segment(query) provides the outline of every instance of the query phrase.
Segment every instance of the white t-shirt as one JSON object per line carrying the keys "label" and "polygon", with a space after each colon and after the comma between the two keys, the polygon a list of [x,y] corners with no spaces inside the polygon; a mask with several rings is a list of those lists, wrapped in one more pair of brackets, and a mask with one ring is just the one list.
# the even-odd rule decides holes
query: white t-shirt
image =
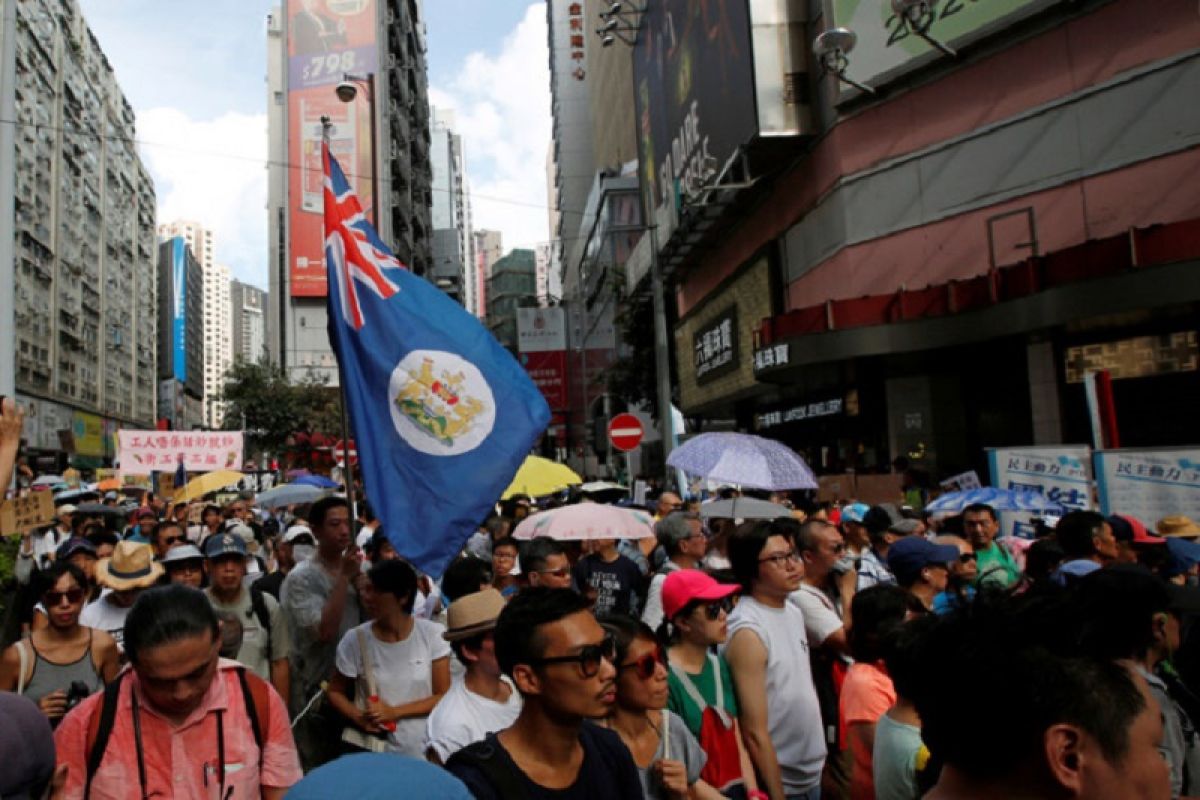
{"label": "white t-shirt", "polygon": [[430,714],[427,724],[427,746],[434,749],[443,764],[451,755],[468,745],[484,739],[488,734],[498,732],[512,725],[521,711],[522,703],[521,696],[506,676],[503,680],[510,686],[511,693],[506,703],[499,703],[470,691],[463,680],[455,680],[450,689]]}
{"label": "white t-shirt", "polygon": [[804,625],[808,641],[819,647],[828,637],[844,626],[844,622],[830,598],[821,590],[804,582],[799,589],[789,595],[788,601],[802,611],[804,618]]}
{"label": "white t-shirt", "polygon": [[104,631],[110,634],[116,642],[119,652],[124,653],[123,636],[124,623],[131,608],[121,608],[111,601],[111,592],[84,606],[79,619],[79,623],[84,626]]}
{"label": "white t-shirt", "polygon": [[[336,667],[341,674],[356,679],[364,674],[362,655],[360,651],[357,630],[365,629],[377,694],[382,702],[395,706],[433,695],[432,680],[433,662],[441,658],[449,658],[451,651],[449,645],[442,637],[444,626],[417,617],[411,632],[404,640],[393,643],[381,642],[374,634],[371,621],[347,631],[337,646]],[[389,735],[389,750],[423,759],[426,734],[426,718],[413,717],[398,720],[396,730]]]}
{"label": "white t-shirt", "polygon": [[819,785],[826,754],[826,746],[818,698],[813,684],[804,614],[789,602],[781,608],[767,607],[750,596],[743,596],[728,619],[729,641],[741,630],[746,629],[756,634],[768,652],[765,689],[768,700],[768,732],[775,749],[787,795],[802,794]]}

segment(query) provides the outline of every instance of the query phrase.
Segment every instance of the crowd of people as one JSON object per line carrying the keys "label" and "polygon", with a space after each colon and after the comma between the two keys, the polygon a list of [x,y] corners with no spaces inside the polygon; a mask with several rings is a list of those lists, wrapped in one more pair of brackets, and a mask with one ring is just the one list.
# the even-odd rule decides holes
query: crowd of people
{"label": "crowd of people", "polygon": [[1200,612],[1200,527],[1175,517],[1148,526],[1130,517],[1071,511],[1032,540],[1000,535],[998,514],[986,505],[937,519],[899,505],[817,504],[803,494],[763,496],[785,509],[771,519],[729,520],[702,515],[703,505],[664,490],[653,503],[654,536],[630,540],[513,540],[514,528],[539,505],[524,496],[501,502],[439,579],[422,574],[400,556],[369,506],[333,494],[304,507],[262,510],[248,492],[195,508],[146,496],[127,514],[90,514],[63,502],[53,525],[21,535],[16,568],[22,635],[0,658],[0,797],[372,797],[379,786],[416,797],[533,798],[933,798],[1178,798],[1200,793],[1199,697],[1190,688],[1200,676],[1193,617]]}

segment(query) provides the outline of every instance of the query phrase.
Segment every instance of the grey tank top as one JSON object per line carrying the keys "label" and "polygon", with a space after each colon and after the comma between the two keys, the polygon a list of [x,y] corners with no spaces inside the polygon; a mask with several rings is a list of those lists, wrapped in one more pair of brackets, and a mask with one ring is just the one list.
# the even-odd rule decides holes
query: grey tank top
{"label": "grey tank top", "polygon": [[35,658],[33,672],[25,687],[23,695],[36,702],[46,695],[58,690],[69,692],[72,683],[78,681],[86,686],[90,694],[101,690],[105,684],[96,669],[92,655],[92,640],[90,631],[88,645],[82,656],[74,662],[67,664],[56,664],[45,659],[34,647],[31,638],[23,641],[20,646],[27,646],[33,653]]}

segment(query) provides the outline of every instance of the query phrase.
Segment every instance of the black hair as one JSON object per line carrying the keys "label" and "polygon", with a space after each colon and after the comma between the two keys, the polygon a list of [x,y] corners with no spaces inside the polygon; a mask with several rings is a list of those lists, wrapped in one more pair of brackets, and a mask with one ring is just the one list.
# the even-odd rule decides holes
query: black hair
{"label": "black hair", "polygon": [[418,579],[416,572],[411,565],[400,559],[379,561],[368,570],[367,577],[376,591],[393,594],[400,601],[402,609],[406,614],[411,614],[415,603]]}
{"label": "black hair", "polygon": [[872,505],[864,515],[861,523],[867,531],[872,543],[878,543],[889,530],[893,523],[892,517],[884,507]]}
{"label": "black hair", "polygon": [[645,623],[638,619],[622,614],[614,614],[601,617],[597,620],[612,637],[615,645],[614,666],[618,666],[625,661],[630,647],[635,639],[640,636],[658,644],[659,639],[653,630]]}
{"label": "black hair", "polygon": [[1034,541],[1026,551],[1025,566],[1025,572],[1026,578],[1035,583],[1047,581],[1066,557],[1063,550],[1055,538],[1044,538]]}
{"label": "black hair", "polygon": [[[911,698],[922,721],[922,738],[935,756],[976,781],[995,781],[1044,758],[1043,735],[1050,726],[1062,723],[1077,725],[1095,739],[1105,758],[1119,765],[1129,746],[1129,727],[1147,705],[1130,671],[1115,662],[1085,655],[1064,631],[1069,631],[1073,612],[1062,596],[1028,594],[1017,597],[984,594],[967,606],[939,618],[922,640],[915,671],[919,676]],[[979,697],[979,687],[1019,686],[1021,690],[1003,694],[1003,704],[986,707],[964,702],[962,698]]]}
{"label": "black hair", "polygon": [[170,584],[148,589],[140,593],[127,615],[124,630],[124,649],[129,661],[136,666],[139,655],[150,649],[208,632],[214,641],[219,637],[219,622],[211,603],[202,591],[179,584]]}
{"label": "black hair", "polygon": [[372,507],[366,499],[363,499],[358,502],[358,509],[359,517],[368,523],[373,522],[377,519]]}
{"label": "black hair", "polygon": [[201,520],[208,515],[210,511],[216,513],[223,518],[224,516],[220,507],[214,504],[209,504],[204,506],[201,513]]}
{"label": "black hair", "polygon": [[326,517],[329,511],[335,508],[349,508],[349,504],[345,498],[334,496],[330,496],[321,498],[312,504],[309,510],[308,519],[310,529],[315,532],[324,525]]}
{"label": "black hair", "polygon": [[159,540],[160,533],[170,528],[178,529],[181,533],[185,533],[183,525],[177,522],[172,519],[168,519],[155,524],[150,533],[149,538],[151,542],[157,545]]}
{"label": "black hair", "polygon": [[391,544],[382,526],[378,526],[369,538],[363,549],[367,557],[373,562],[377,559],[382,548],[386,544]]}
{"label": "black hair", "polygon": [[1156,614],[1169,611],[1172,604],[1171,596],[1163,581],[1137,565],[1118,565],[1108,569],[1098,570],[1076,581],[1073,587],[1078,608],[1078,624],[1073,628],[1084,651],[1098,658],[1114,660],[1127,659],[1142,660],[1153,644],[1153,621]]}
{"label": "black hair", "polygon": [[447,602],[452,602],[463,596],[480,591],[481,587],[491,585],[493,578],[491,562],[472,555],[464,555],[457,558],[449,564],[442,578],[441,591]]}
{"label": "black hair", "polygon": [[119,543],[120,539],[115,533],[100,526],[97,530],[87,533],[85,538],[96,547],[107,544],[115,547]]}
{"label": "black hair", "polygon": [[53,561],[45,570],[40,572],[41,588],[39,594],[51,590],[63,575],[70,575],[81,589],[86,592],[90,585],[85,573],[79,567],[67,560],[62,559]]}
{"label": "black hair", "polygon": [[471,662],[464,656],[463,649],[469,649],[473,651],[480,650],[486,637],[493,634],[493,631],[488,630],[465,638],[452,641],[449,643],[452,651],[460,662],[465,666],[469,666]]}
{"label": "black hair", "polygon": [[984,503],[974,503],[966,506],[961,513],[961,517],[969,513],[987,513],[994,522],[998,520],[996,510],[991,505]]}
{"label": "black hair", "polygon": [[800,524],[795,537],[795,547],[799,553],[815,551],[818,545],[817,533],[829,528],[836,530],[836,526],[829,521],[813,517]]}
{"label": "black hair", "polygon": [[520,549],[519,544],[516,539],[510,536],[505,536],[494,541],[492,545],[493,554],[498,547],[505,546],[511,547],[519,551]]}
{"label": "black hair", "polygon": [[926,614],[899,625],[883,644],[883,660],[897,695],[911,701],[922,678],[919,661],[920,648],[923,638],[937,621],[937,616]]}
{"label": "black hair", "polygon": [[1071,511],[1062,517],[1055,528],[1055,536],[1063,550],[1067,559],[1091,558],[1095,553],[1094,540],[1107,522],[1103,515],[1092,511]]}
{"label": "black hair", "polygon": [[904,622],[908,612],[923,608],[919,600],[910,592],[896,585],[878,584],[855,594],[851,606],[853,623],[848,632],[850,654],[857,662],[874,663],[882,660],[890,641]]}
{"label": "black hair", "polygon": [[524,573],[536,572],[544,569],[550,556],[559,555],[566,556],[566,549],[557,541],[545,536],[539,536],[526,543],[520,554],[522,569]]}
{"label": "black hair", "polygon": [[505,533],[512,530],[512,520],[506,517],[492,516],[485,521],[484,526],[490,539],[495,539],[503,526],[507,526]]}
{"label": "black hair", "polygon": [[738,527],[728,542],[728,555],[734,574],[747,593],[751,592],[753,583],[758,577],[760,565],[760,555],[768,539],[774,536],[781,536],[791,544],[794,540],[798,524],[792,519],[779,519],[747,522]]}
{"label": "black hair", "polygon": [[587,600],[570,589],[552,589],[544,587],[535,587],[518,593],[504,608],[498,619],[494,635],[497,661],[502,671],[511,677],[515,666],[523,663],[527,664],[543,655],[544,647],[539,630],[541,626],[554,623],[568,616],[588,610]]}

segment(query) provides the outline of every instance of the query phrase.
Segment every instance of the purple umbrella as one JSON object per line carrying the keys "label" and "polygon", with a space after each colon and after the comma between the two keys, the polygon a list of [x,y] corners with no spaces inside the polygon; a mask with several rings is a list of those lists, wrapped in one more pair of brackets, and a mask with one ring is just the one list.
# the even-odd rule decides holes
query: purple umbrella
{"label": "purple umbrella", "polygon": [[716,482],[774,491],[794,489],[816,489],[818,485],[815,475],[802,458],[792,450],[779,442],[754,435],[735,433],[705,433],[690,439],[670,454],[667,460],[668,464],[689,474]]}

